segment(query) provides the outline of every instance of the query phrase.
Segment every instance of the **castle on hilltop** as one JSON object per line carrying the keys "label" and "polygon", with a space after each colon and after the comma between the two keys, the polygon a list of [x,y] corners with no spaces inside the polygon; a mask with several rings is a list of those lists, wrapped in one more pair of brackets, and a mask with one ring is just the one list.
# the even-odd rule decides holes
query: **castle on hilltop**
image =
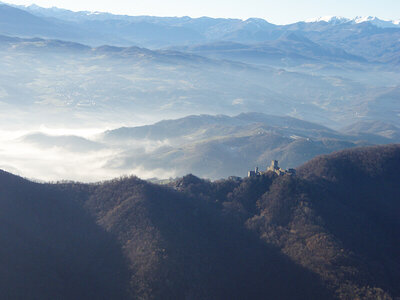
{"label": "castle on hilltop", "polygon": [[259,176],[267,173],[268,172],[273,172],[280,176],[280,175],[284,175],[286,174],[290,175],[294,175],[296,174],[296,170],[291,168],[286,170],[279,167],[278,162],[277,160],[272,160],[271,163],[271,165],[267,167],[266,171],[259,171],[258,167],[256,167],[254,171],[248,171],[248,177],[250,177]]}

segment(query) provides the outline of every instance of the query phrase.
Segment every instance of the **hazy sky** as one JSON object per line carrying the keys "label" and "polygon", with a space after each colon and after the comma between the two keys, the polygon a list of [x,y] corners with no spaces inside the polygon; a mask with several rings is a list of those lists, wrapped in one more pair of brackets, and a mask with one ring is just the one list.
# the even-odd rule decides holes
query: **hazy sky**
{"label": "hazy sky", "polygon": [[352,18],[356,16],[376,16],[383,19],[400,19],[400,0],[201,0],[115,0],[111,1],[91,0],[57,0],[53,1],[41,0],[11,0],[5,2],[25,5],[34,3],[40,6],[47,7],[53,6],[75,10],[106,11],[119,14],[138,15],[173,16],[185,16],[198,17],[202,16],[239,18],[244,19],[251,17],[256,17],[263,18],[275,24],[284,24],[315,17],[334,15],[342,16]]}

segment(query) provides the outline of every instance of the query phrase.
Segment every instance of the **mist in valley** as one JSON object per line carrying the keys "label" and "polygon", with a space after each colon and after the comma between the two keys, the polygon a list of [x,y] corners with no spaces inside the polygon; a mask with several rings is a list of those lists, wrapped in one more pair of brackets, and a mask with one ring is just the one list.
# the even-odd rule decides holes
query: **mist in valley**
{"label": "mist in valley", "polygon": [[[115,15],[107,13],[0,3],[0,245],[0,294],[3,299],[340,299],[400,299],[400,224],[399,220],[400,204],[400,20],[388,20],[375,17],[324,17],[283,25],[273,24],[263,19],[167,17]],[[293,2],[297,10],[283,2],[278,4],[290,15],[314,11],[306,8],[307,1]],[[229,3],[226,14],[236,7],[265,9],[265,0],[245,3]],[[384,5],[365,2],[357,11]],[[138,7],[139,3],[124,2],[121,7]],[[328,7],[326,1],[317,6],[314,2],[309,8]],[[347,13],[351,0],[341,9]],[[175,6],[173,1],[163,4],[168,8]],[[207,7],[214,9],[219,5],[210,2]],[[335,1],[334,9],[343,4]],[[190,0],[183,7],[191,7]]]}
{"label": "mist in valley", "polygon": [[[37,180],[67,180],[96,181],[132,174],[145,178],[168,178],[193,173],[200,176],[215,179],[231,175],[244,176],[249,168],[263,167],[272,159],[279,159],[284,167],[296,167],[316,155],[356,146],[397,142],[399,137],[400,83],[395,38],[400,36],[400,28],[373,24],[347,21],[340,24],[326,22],[302,23],[280,26],[254,19],[245,20],[126,17],[107,14],[94,15],[29,7],[11,7],[1,5],[0,14],[24,19],[30,26],[20,27],[16,21],[5,19],[0,38],[0,92],[1,168]],[[106,133],[121,128],[134,128],[154,124],[149,131],[129,138],[110,139]],[[299,124],[285,125],[285,117],[311,122],[310,126],[299,133]],[[281,117],[281,121],[273,123],[271,118],[248,115],[246,121],[236,115],[252,112]],[[110,36],[117,23],[123,29]],[[163,38],[166,32],[171,33],[177,40]],[[182,121],[188,132],[178,132]],[[175,120],[176,126],[169,122],[157,124],[163,120]],[[184,118],[195,114],[199,119]],[[219,115],[227,116],[218,121]]]}

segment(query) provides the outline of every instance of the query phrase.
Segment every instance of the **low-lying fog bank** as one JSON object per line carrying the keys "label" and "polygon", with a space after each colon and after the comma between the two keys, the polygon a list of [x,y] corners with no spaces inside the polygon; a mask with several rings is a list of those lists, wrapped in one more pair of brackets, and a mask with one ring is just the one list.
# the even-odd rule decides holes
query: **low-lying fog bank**
{"label": "low-lying fog bank", "polygon": [[32,130],[0,130],[0,169],[32,179],[47,181],[70,180],[88,182],[101,181],[125,175],[136,175],[144,179],[155,178],[163,179],[176,177],[191,173],[206,178],[217,179],[233,175],[245,177],[248,170],[257,166],[263,170],[272,159],[277,159],[283,168],[295,167],[316,156],[347,148],[363,145],[395,143],[400,141],[400,129],[394,126],[380,122],[367,121],[336,131],[320,125],[289,117],[283,117],[254,113],[244,113],[233,117],[222,115],[194,115],[179,119],[162,121],[151,125],[121,127],[111,130],[100,128],[51,128],[42,125]]}

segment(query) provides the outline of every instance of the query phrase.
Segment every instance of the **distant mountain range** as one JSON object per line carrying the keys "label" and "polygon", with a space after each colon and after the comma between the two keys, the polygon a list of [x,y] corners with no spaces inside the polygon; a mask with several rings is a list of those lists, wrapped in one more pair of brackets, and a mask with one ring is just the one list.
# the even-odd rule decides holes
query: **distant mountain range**
{"label": "distant mountain range", "polygon": [[[74,12],[55,8],[19,7],[0,4],[0,129],[6,132],[15,131],[14,138],[1,138],[0,166],[17,172],[21,167],[32,177],[53,173],[55,178],[63,178],[66,168],[54,169],[54,163],[46,163],[38,153],[47,152],[51,158],[69,154],[68,169],[77,164],[71,163],[78,158],[86,168],[74,168],[73,179],[92,180],[93,169],[103,172],[100,178],[111,178],[119,172],[140,174],[145,177],[173,177],[190,172],[212,178],[245,174],[248,169],[258,165],[263,168],[269,159],[279,159],[283,167],[296,166],[317,155],[355,146],[398,142],[400,122],[400,43],[400,29],[373,18],[346,20],[342,18],[326,18],[286,25],[275,25],[260,19],[171,18],[122,16],[102,13]],[[53,136],[41,131],[42,127],[73,129],[95,128],[96,132],[112,128],[126,128],[108,132],[98,139],[80,137],[68,133]],[[32,150],[24,155],[33,155],[27,164],[14,155],[14,148],[23,149],[22,144]],[[35,173],[34,163],[42,165],[40,174]],[[246,114],[235,117],[226,117],[255,111],[261,114]],[[148,125],[166,119],[175,120]],[[201,114],[201,117],[184,117]]]}
{"label": "distant mountain range", "polygon": [[[234,117],[222,116],[191,116],[175,120],[164,121],[148,126],[128,128],[122,128],[105,132],[100,141],[106,144],[113,144],[126,149],[121,155],[116,155],[107,166],[127,169],[141,166],[145,169],[156,169],[175,170],[179,175],[191,172],[202,177],[213,178],[220,178],[232,175],[243,176],[251,168],[258,166],[263,170],[272,159],[279,160],[282,167],[287,168],[299,166],[315,156],[361,145],[391,143],[400,142],[400,128],[389,125],[381,122],[366,122],[363,127],[351,126],[352,130],[345,129],[347,133],[342,133],[314,123],[307,122],[293,118],[272,116],[258,113],[246,113]],[[161,145],[152,150],[142,151],[131,151],[129,145],[140,144],[147,141]]]}
{"label": "distant mountain range", "polygon": [[[193,45],[213,43],[217,41],[228,41],[240,43],[259,43],[275,40],[289,32],[305,36],[314,42],[338,46],[355,55],[366,45],[387,51],[389,45],[387,39],[388,34],[392,35],[391,46],[396,46],[396,40],[395,36],[399,36],[400,28],[399,21],[386,21],[373,17],[358,17],[352,20],[338,17],[324,17],[288,25],[274,25],[262,19],[251,18],[246,20],[232,19],[217,19],[205,17],[199,18],[179,17],[160,17],[115,15],[107,13],[76,12],[55,8],[42,8],[36,5],[28,6],[11,6],[4,4],[0,6],[1,34],[26,37],[34,37],[53,38],[74,41],[97,46],[108,44],[124,46],[130,46],[135,45],[143,47],[158,48],[181,45]],[[368,59],[379,59],[376,50]],[[396,52],[399,48],[394,48],[389,51]]]}
{"label": "distant mountain range", "polygon": [[[77,155],[97,157],[97,173],[102,174],[111,174],[105,178],[110,178],[112,174],[140,174],[148,178],[166,179],[191,173],[201,177],[217,179],[233,175],[242,177],[247,175],[247,171],[257,166],[263,171],[273,158],[278,160],[281,167],[286,168],[297,167],[315,156],[349,148],[365,145],[396,143],[400,142],[400,129],[391,124],[375,121],[367,121],[349,126],[338,131],[316,124],[289,117],[282,117],[256,113],[243,113],[233,117],[222,115],[194,115],[174,120],[166,120],[150,125],[134,127],[123,127],[107,131],[91,139],[70,135],[57,136],[40,133],[33,133],[22,136],[17,142],[23,147],[37,149],[45,153],[57,148],[64,157],[59,166],[42,167],[39,178],[47,172],[52,173],[65,164],[74,164],[66,159],[71,156],[75,162]],[[23,160],[14,162],[12,166],[23,175],[30,166]],[[65,171],[57,175],[62,178],[76,179],[79,173],[74,175]],[[81,163],[84,171],[85,163]]]}
{"label": "distant mountain range", "polygon": [[48,184],[35,183],[0,170],[0,279],[1,295],[8,299],[296,299],[396,299],[400,294],[398,283],[400,279],[399,243],[400,225],[398,217],[400,192],[399,180],[400,150],[399,145],[354,149],[316,158],[299,168],[296,176],[278,176],[272,173],[250,178],[221,180],[212,182],[188,175],[164,185],[152,184],[134,177],[117,179],[95,184],[68,183]]}
{"label": "distant mountain range", "polygon": [[[55,17],[71,21],[98,20],[117,19],[132,20],[152,20],[160,22],[171,23],[177,20],[180,20],[184,22],[188,20],[193,20],[193,18],[187,17],[163,17],[141,16],[117,15],[109,13],[88,11],[83,11],[75,12],[65,9],[61,9],[56,7],[48,8],[44,8],[34,4],[28,6],[16,5],[11,5],[13,6],[27,11],[38,16],[51,17]],[[338,23],[359,23],[370,22],[379,27],[393,27],[400,26],[400,19],[396,20],[383,20],[373,16],[358,16],[352,19],[339,16],[325,16],[321,17],[311,18],[303,21],[307,23],[319,22]],[[250,18],[245,21],[253,22],[261,27],[268,25],[266,24],[274,25],[263,19],[257,18]],[[232,19],[228,19],[234,22],[240,19]],[[202,19],[201,17],[196,19]],[[207,18],[210,19],[214,18]]]}
{"label": "distant mountain range", "polygon": [[[286,25],[275,25],[261,19],[228,19],[176,17],[126,16],[0,4],[0,292],[3,299],[398,299],[400,295],[400,184],[400,27],[397,21],[385,21],[370,17],[351,20],[337,17],[318,19]],[[278,160],[282,168],[296,168],[296,175],[266,173],[246,178],[247,171],[258,166],[262,172],[271,160]],[[5,171],[38,180],[33,182]],[[146,180],[122,175],[136,174]]]}
{"label": "distant mountain range", "polygon": [[[115,80],[105,79],[110,85],[119,82],[111,88],[118,94],[115,98],[123,102],[131,102],[126,95],[136,99],[149,97],[160,108],[172,107],[185,110],[179,116],[192,113],[235,113],[260,109],[266,113],[291,115],[319,123],[330,120],[326,125],[332,126],[342,116],[337,114],[333,118],[326,114],[335,112],[342,101],[346,101],[345,120],[356,117],[378,118],[383,121],[398,123],[398,108],[396,104],[388,112],[385,105],[393,90],[396,98],[399,84],[398,65],[400,61],[400,28],[376,26],[378,19],[372,18],[349,20],[334,18],[284,25],[275,25],[260,19],[247,20],[202,18],[194,19],[188,17],[174,18],[121,16],[104,13],[75,12],[54,8],[48,9],[35,6],[19,7],[0,4],[0,29],[3,60],[16,51],[21,54],[31,50],[36,53],[28,65],[40,78],[45,70],[51,73],[61,65],[74,70],[93,70],[79,81],[72,72],[70,82],[77,86],[84,85],[88,95],[80,95],[79,100],[67,101],[67,96],[62,100],[56,95],[38,95],[32,91],[28,93],[36,103],[42,103],[44,98],[54,101],[95,103],[99,105],[97,92],[101,90],[103,99],[114,97],[106,86],[94,89],[92,84],[101,81],[92,71],[96,68],[103,79],[109,74]],[[149,81],[164,82],[170,80],[182,81],[179,74],[184,74],[187,84],[178,92],[161,84],[154,96],[155,89],[139,88],[141,94],[131,90],[127,80],[134,86],[144,84],[131,81],[145,76]],[[134,58],[138,62],[146,64],[147,74],[140,68],[123,69],[123,64],[109,60]],[[221,107],[205,110],[200,103],[207,103],[213,94]],[[4,93],[12,98],[18,89],[10,86],[14,92],[7,92],[7,84],[3,84]],[[154,63],[171,63],[169,75],[165,78],[166,68]],[[182,99],[198,106],[188,111]],[[7,66],[16,62],[6,61],[5,66],[5,83],[9,72]],[[7,99],[15,103],[28,96],[17,95],[18,101]],[[203,74],[205,68],[210,76],[210,83]],[[65,86],[59,86],[59,90],[71,90]],[[197,72],[193,70],[195,65],[203,71]],[[123,96],[119,91],[129,89]],[[371,101],[379,104],[370,106]],[[51,54],[52,60],[45,58]],[[43,78],[37,82],[47,81]],[[381,96],[386,99],[377,100]]]}
{"label": "distant mountain range", "polygon": [[376,17],[370,16],[363,17],[359,16],[352,19],[347,18],[338,16],[326,16],[322,17],[312,18],[306,20],[305,22],[310,23],[324,22],[337,24],[346,23],[356,24],[365,23],[367,22],[372,24],[378,27],[385,28],[395,28],[400,27],[400,19],[396,20],[383,20]]}
{"label": "distant mountain range", "polygon": [[[3,66],[0,71],[1,83],[0,89],[1,123],[11,115],[8,111],[13,111],[13,123],[28,121],[32,124],[41,124],[44,116],[49,124],[99,123],[98,119],[116,120],[121,126],[144,116],[157,120],[180,117],[195,113],[216,114],[235,114],[248,111],[258,111],[269,114],[290,116],[337,128],[363,119],[378,120],[399,126],[400,103],[396,100],[399,94],[400,77],[393,63],[371,62],[362,57],[333,46],[322,46],[310,39],[290,31],[274,41],[257,44],[245,44],[223,41],[201,46],[175,46],[165,50],[151,50],[134,46],[130,47],[103,46],[92,47],[74,42],[50,39],[0,36],[0,62]],[[383,59],[390,61],[393,57],[389,55]]]}
{"label": "distant mountain range", "polygon": [[366,62],[366,59],[360,56],[350,54],[342,49],[331,46],[322,46],[299,34],[294,32],[288,32],[283,34],[277,39],[254,44],[243,44],[235,42],[225,41],[199,45],[189,46],[184,46],[172,48],[183,52],[187,52],[214,58],[246,62],[246,63],[270,65],[277,66],[282,65],[282,61],[286,65],[297,66],[309,63],[335,63],[339,62],[356,63]]}

